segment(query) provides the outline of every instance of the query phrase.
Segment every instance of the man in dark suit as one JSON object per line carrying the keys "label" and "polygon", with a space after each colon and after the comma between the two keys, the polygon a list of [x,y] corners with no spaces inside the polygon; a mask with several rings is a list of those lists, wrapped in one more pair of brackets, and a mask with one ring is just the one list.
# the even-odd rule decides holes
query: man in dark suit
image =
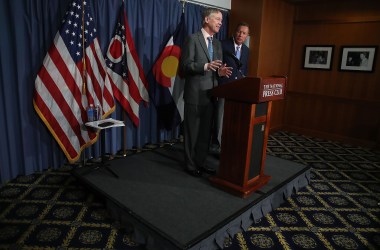
{"label": "man in dark suit", "polygon": [[[249,26],[246,22],[242,22],[238,24],[232,37],[228,39],[222,41],[223,57],[224,63],[233,68],[231,76],[228,78],[219,78],[219,84],[223,84],[240,79],[248,75],[248,69],[249,49],[244,43],[249,35]],[[215,116],[213,132],[213,142],[211,146],[211,150],[215,152],[220,152],[223,119],[224,107],[224,98],[219,98],[217,105]]]}
{"label": "man in dark suit", "polygon": [[209,174],[215,173],[215,169],[212,169],[205,165],[206,158],[208,153],[211,135],[211,129],[214,106],[213,100],[209,92],[213,87],[217,86],[219,77],[228,77],[231,73],[231,68],[222,63],[223,58],[221,42],[212,37],[219,31],[222,24],[222,14],[218,9],[208,8],[202,14],[202,29],[187,38],[182,49],[180,65],[185,77],[184,99],[185,103],[184,114],[184,140],[186,172],[194,176],[200,176],[203,171]]}

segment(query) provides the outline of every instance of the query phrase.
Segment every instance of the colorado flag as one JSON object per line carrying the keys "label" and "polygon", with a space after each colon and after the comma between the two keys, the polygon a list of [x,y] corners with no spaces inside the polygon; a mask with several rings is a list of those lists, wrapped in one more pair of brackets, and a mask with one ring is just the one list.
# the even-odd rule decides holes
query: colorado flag
{"label": "colorado flag", "polygon": [[157,83],[152,90],[152,94],[157,111],[158,117],[165,129],[171,129],[178,125],[183,120],[184,106],[183,94],[184,86],[184,78],[180,76],[178,69],[179,69],[179,63],[181,52],[181,47],[187,34],[186,31],[184,17],[184,12],[174,33],[170,38],[153,67],[152,72]]}

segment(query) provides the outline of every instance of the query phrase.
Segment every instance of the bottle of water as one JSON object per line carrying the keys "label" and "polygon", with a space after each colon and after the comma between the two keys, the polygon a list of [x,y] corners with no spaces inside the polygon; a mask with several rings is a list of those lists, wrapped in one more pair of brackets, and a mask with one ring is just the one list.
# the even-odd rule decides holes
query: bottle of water
{"label": "bottle of water", "polygon": [[93,104],[90,104],[87,108],[87,116],[88,122],[93,122],[94,120],[94,115],[95,111],[94,113],[95,110]]}
{"label": "bottle of water", "polygon": [[101,120],[102,118],[102,110],[100,105],[98,104],[96,104],[94,111],[94,120]]}

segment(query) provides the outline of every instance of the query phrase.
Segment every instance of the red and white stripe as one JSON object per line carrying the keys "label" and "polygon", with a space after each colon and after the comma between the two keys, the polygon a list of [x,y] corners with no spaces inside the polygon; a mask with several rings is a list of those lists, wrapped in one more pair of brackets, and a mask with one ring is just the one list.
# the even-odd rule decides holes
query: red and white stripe
{"label": "red and white stripe", "polygon": [[82,59],[77,63],[74,62],[63,40],[58,32],[55,38],[54,43],[48,52],[44,60],[43,65],[36,78],[35,83],[35,89],[33,101],[35,109],[60,146],[70,163],[77,161],[82,150],[96,141],[97,134],[91,130],[87,130],[84,124],[87,121],[86,110],[88,103],[98,103],[102,106],[103,118],[114,110],[114,105],[112,89],[110,82],[106,73],[104,59],[97,38],[95,38],[92,44],[86,48],[86,95],[82,94],[83,87],[82,70],[83,66]]}
{"label": "red and white stripe", "polygon": [[[126,52],[127,62],[129,73],[129,77],[131,84],[131,88],[137,87],[139,95],[143,101],[147,103],[149,102],[148,85],[136,50],[130,30],[129,24],[124,10],[124,19],[126,30],[126,37],[127,43],[125,44],[126,48]],[[134,95],[134,89],[130,92]],[[137,92],[136,95],[137,97]]]}

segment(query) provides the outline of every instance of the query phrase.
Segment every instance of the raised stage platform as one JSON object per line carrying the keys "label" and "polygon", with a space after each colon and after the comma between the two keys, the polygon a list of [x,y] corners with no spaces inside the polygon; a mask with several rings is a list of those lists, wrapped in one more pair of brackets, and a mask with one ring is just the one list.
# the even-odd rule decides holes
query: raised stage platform
{"label": "raised stage platform", "polygon": [[[310,180],[310,167],[267,155],[265,166],[265,174],[273,176],[267,185],[245,199],[232,195],[213,186],[206,176],[195,178],[184,172],[183,167],[184,152],[182,143],[151,150],[131,155],[124,158],[109,161],[109,168],[120,177],[115,177],[107,168],[93,169],[89,166],[78,168],[73,171],[74,175],[105,198],[107,202],[107,207],[114,218],[120,220],[123,225],[133,226],[135,240],[140,243],[145,244],[147,249],[218,249],[223,248],[224,239],[248,228],[252,223],[279,206],[294,192],[308,184]],[[208,159],[210,165],[218,166],[219,162],[215,156],[210,155]]]}

